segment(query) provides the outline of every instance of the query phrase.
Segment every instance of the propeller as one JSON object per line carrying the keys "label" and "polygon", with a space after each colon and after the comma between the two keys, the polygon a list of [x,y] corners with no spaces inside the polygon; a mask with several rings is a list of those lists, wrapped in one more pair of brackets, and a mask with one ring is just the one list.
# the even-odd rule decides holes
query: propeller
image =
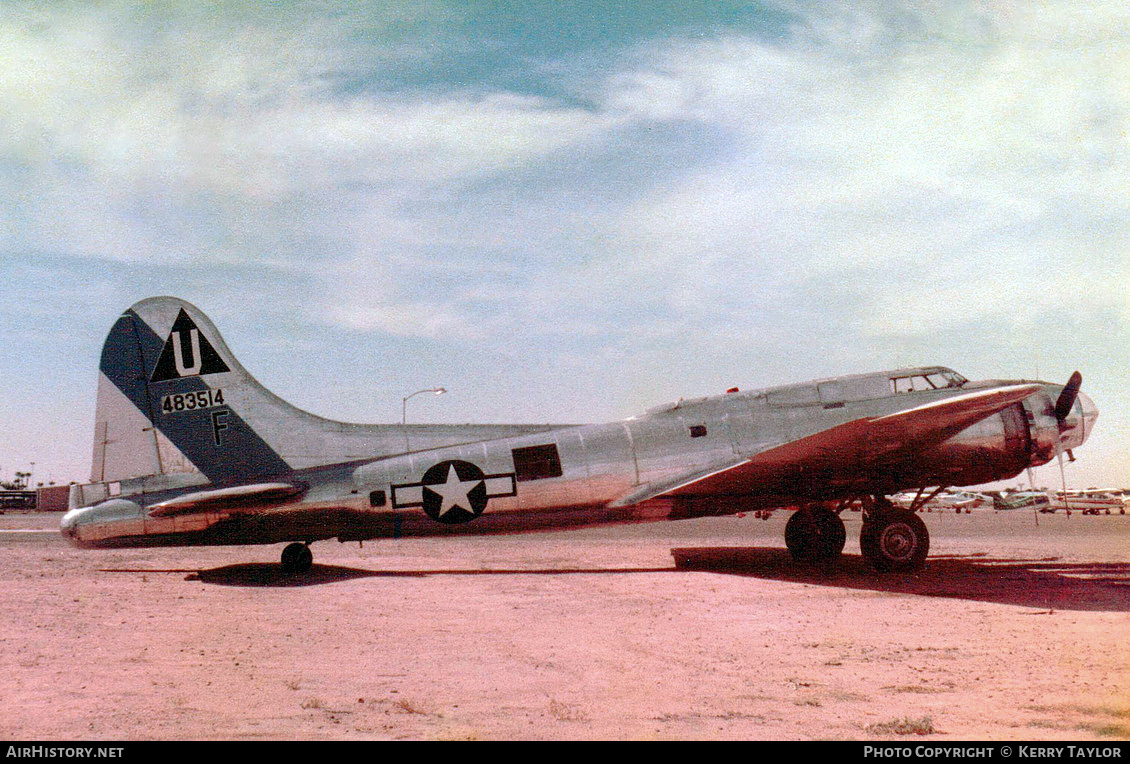
{"label": "propeller", "polygon": [[1065,421],[1076,401],[1078,396],[1082,381],[1082,376],[1079,371],[1075,371],[1070,377],[1059,396],[1054,407],[1054,412],[1061,429],[1064,425]]}
{"label": "propeller", "polygon": [[[1066,420],[1077,400],[1082,381],[1082,375],[1077,369],[1071,376],[1058,397],[1054,407],[1054,411],[1061,433],[1066,424]],[[1067,487],[1063,458],[1063,450],[1060,442],[1057,438],[1056,445],[1056,452],[1061,474],[1062,492],[1062,499],[1066,512],[1070,515],[1070,506],[1068,502]]]}

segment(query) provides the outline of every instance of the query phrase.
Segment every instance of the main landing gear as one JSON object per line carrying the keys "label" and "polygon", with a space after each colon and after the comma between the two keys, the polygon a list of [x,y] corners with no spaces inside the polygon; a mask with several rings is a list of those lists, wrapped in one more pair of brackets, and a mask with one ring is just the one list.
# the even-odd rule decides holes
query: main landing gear
{"label": "main landing gear", "polygon": [[864,504],[863,523],[860,535],[861,552],[869,564],[878,572],[901,572],[917,570],[923,568],[929,549],[929,533],[924,523],[912,508],[897,508],[883,496],[877,496]]}
{"label": "main landing gear", "polygon": [[281,560],[281,566],[284,572],[289,573],[300,573],[308,571],[312,565],[312,553],[308,544],[302,543],[292,543],[283,549]]}
{"label": "main landing gear", "polygon": [[796,510],[789,519],[785,531],[786,546],[794,559],[805,562],[814,563],[823,562],[835,559],[841,554],[846,542],[846,532],[844,524],[838,513],[823,505],[809,505]]}
{"label": "main landing gear", "polygon": [[[860,545],[863,556],[870,566],[878,572],[901,572],[917,570],[923,566],[929,550],[929,534],[925,525],[913,509],[897,508],[882,495],[863,499],[863,524],[860,534]],[[837,559],[844,548],[846,537],[845,525],[839,515],[852,501],[843,501],[834,510],[825,504],[811,504],[795,511],[785,527],[786,546],[795,560],[811,563],[821,563]]]}

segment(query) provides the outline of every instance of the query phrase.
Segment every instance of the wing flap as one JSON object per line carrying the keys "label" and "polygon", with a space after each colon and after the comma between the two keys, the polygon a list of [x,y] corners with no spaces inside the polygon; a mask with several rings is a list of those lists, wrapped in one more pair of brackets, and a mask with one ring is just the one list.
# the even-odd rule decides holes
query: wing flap
{"label": "wing flap", "polygon": [[956,396],[880,417],[853,420],[796,440],[768,447],[750,458],[704,470],[691,471],[659,483],[644,484],[614,502],[611,506],[625,506],[664,496],[697,495],[733,495],[751,492],[760,486],[793,474],[827,468],[861,468],[911,449],[931,446],[941,442],[979,421],[1024,399],[1041,389],[1039,385],[1027,384],[977,391]]}

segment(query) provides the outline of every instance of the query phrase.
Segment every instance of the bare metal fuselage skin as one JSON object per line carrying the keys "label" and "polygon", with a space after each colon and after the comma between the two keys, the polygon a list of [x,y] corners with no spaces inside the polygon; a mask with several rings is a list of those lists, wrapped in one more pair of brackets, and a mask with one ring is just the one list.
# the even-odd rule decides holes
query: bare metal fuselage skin
{"label": "bare metal fuselage skin", "polygon": [[[502,437],[484,437],[484,430],[450,428],[444,438],[452,444],[365,459],[354,459],[251,476],[246,480],[276,487],[224,494],[238,480],[196,481],[172,488],[169,480],[121,480],[117,496],[71,510],[62,520],[62,533],[72,544],[86,548],[166,545],[264,544],[337,538],[344,541],[450,534],[509,533],[602,524],[681,519],[886,494],[928,486],[964,486],[1008,478],[1084,443],[1097,414],[1093,402],[1080,393],[1065,421],[1058,421],[1053,409],[1063,385],[996,381],[896,391],[896,379],[950,371],[932,367],[833,379],[751,392],[736,392],[659,407],[641,416],[605,424],[526,428]],[[884,457],[884,443],[867,443],[870,458],[862,463],[857,453],[821,460],[816,468],[783,463],[752,486],[697,493],[693,487],[626,504],[623,497],[691,475],[711,471],[856,420],[880,418],[971,392],[1020,385],[1039,385],[1028,397],[953,434],[910,450],[894,448]],[[380,426],[409,441],[426,428]]]}

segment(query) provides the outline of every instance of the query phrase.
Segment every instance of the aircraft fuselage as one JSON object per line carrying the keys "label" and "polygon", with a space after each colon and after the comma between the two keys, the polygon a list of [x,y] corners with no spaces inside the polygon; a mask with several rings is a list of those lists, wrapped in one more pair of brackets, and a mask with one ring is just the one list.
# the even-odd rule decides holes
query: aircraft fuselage
{"label": "aircraft fuselage", "polygon": [[[1065,432],[1058,423],[1052,407],[1063,386],[1045,383],[1021,402],[910,452],[881,441],[806,465],[769,466],[753,489],[696,491],[693,485],[672,494],[646,498],[650,486],[661,492],[668,483],[699,469],[703,474],[856,420],[879,418],[977,390],[1031,383],[1003,382],[968,383],[940,366],[853,376],[749,392],[735,392],[660,406],[638,417],[604,424],[561,426],[509,437],[482,439],[368,460],[357,460],[259,476],[261,482],[293,487],[287,490],[224,494],[225,483],[126,494],[68,513],[61,527],[66,538],[82,547],[308,542],[332,538],[348,541],[458,533],[508,533],[590,525],[680,519],[885,494],[927,486],[965,486],[1008,478],[1083,442],[1094,419],[1094,405],[1080,393]],[[952,384],[897,391],[898,380],[944,374]],[[617,504],[637,493],[644,499]],[[178,506],[177,496],[190,496]]]}

